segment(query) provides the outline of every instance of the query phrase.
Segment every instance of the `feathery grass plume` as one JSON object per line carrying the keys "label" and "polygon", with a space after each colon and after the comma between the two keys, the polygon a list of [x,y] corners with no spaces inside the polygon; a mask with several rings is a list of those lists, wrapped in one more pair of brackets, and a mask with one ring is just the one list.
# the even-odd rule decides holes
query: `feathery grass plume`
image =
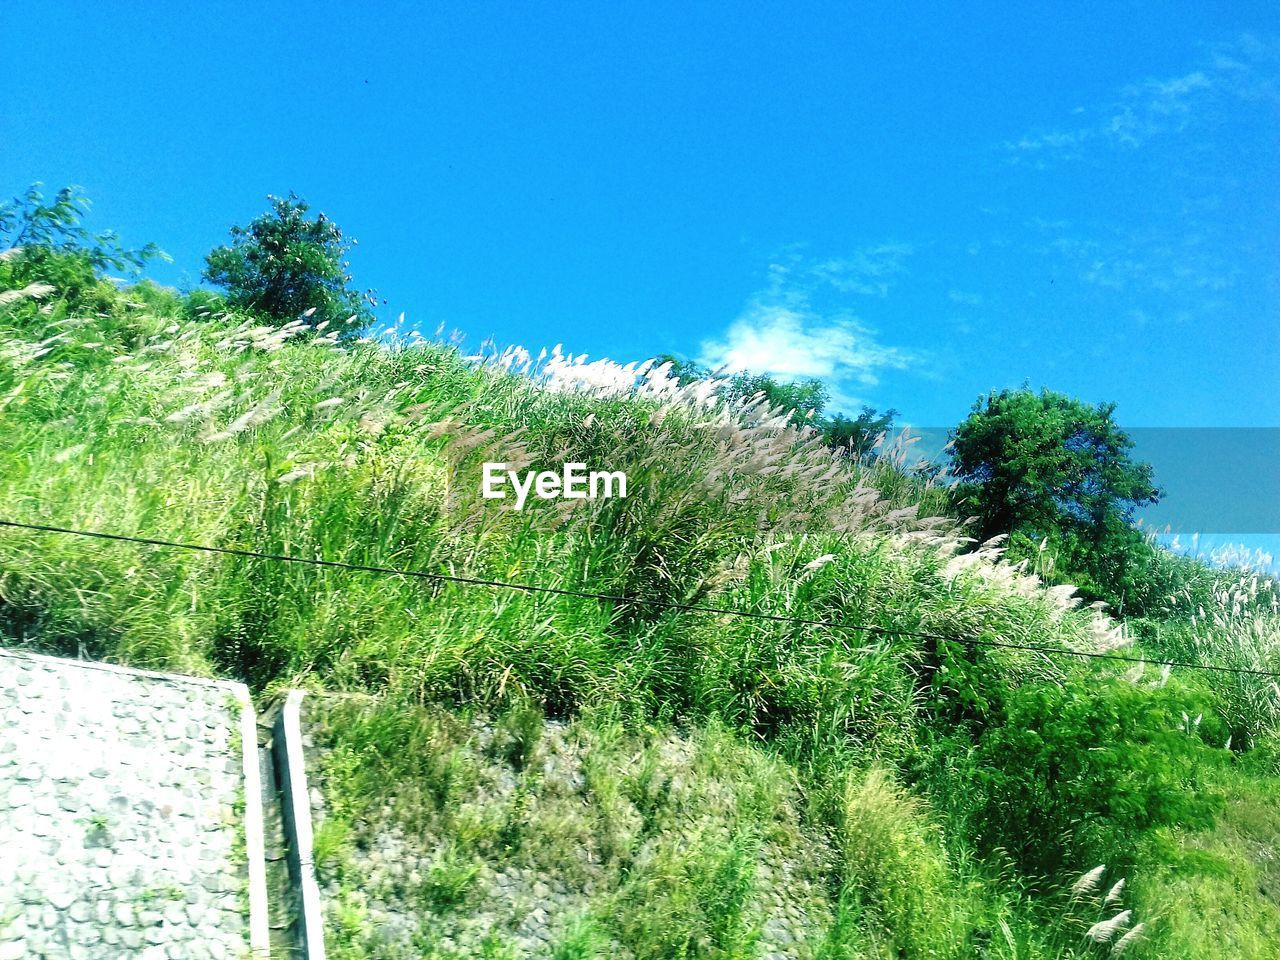
{"label": "feathery grass plume", "polygon": [[1127,927],[1132,917],[1132,910],[1127,909],[1106,920],[1097,922],[1086,931],[1085,938],[1097,943],[1109,943],[1119,931]]}
{"label": "feathery grass plume", "polygon": [[830,563],[836,559],[835,554],[826,553],[806,563],[803,568],[806,571],[816,571]]}
{"label": "feathery grass plume", "polygon": [[297,467],[277,477],[275,482],[282,485],[289,484],[301,479],[314,476],[317,470],[323,466],[323,464],[308,464]]}
{"label": "feathery grass plume", "polygon": [[56,288],[47,283],[33,282],[20,289],[0,291],[0,307],[25,299],[41,299],[55,292]]}
{"label": "feathery grass plume", "polygon": [[1113,946],[1111,952],[1112,956],[1119,956],[1126,952],[1129,948],[1137,944],[1143,937],[1146,925],[1145,923],[1139,922],[1119,939]]}
{"label": "feathery grass plume", "polygon": [[1106,864],[1100,864],[1079,877],[1071,887],[1071,892],[1074,897],[1084,897],[1094,893],[1097,889],[1106,869]]}
{"label": "feathery grass plume", "polygon": [[[1277,611],[1277,580],[1249,574],[1222,575],[1207,591],[1208,609],[1199,603],[1185,620],[1168,622],[1156,635],[1156,651],[1167,658],[1239,669],[1274,672],[1280,669],[1280,615]],[[1236,743],[1248,748],[1268,737],[1280,735],[1280,689],[1268,677],[1238,673],[1220,675],[1214,683],[1221,715]],[[1185,722],[1188,731],[1197,725],[1189,716]],[[1191,588],[1184,588],[1185,597]]]}
{"label": "feathery grass plume", "polygon": [[1125,888],[1126,880],[1122,877],[1113,885],[1103,898],[1102,905],[1104,908],[1110,906],[1119,902]]}
{"label": "feathery grass plume", "polygon": [[63,463],[84,453],[88,448],[88,443],[80,443],[64,449],[55,454],[52,459],[54,463]]}

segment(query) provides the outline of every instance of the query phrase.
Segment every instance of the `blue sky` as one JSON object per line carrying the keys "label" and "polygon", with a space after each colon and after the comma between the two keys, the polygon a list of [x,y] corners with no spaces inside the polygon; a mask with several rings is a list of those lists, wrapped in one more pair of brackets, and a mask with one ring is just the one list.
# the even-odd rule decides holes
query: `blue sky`
{"label": "blue sky", "polygon": [[432,332],[442,322],[476,344],[484,338],[629,360],[666,352],[828,382],[841,405],[894,406],[916,425],[953,425],[987,389],[1029,383],[1117,404],[1126,426],[1280,426],[1280,9],[1273,3],[1110,3],[1093,5],[921,4],[910,10],[847,3],[255,4],[46,4],[9,0],[5,33],[23,41],[0,94],[0,190],[13,194],[32,181],[84,184],[95,203],[92,225],[115,228],[133,244],[155,240],[175,258],[155,275],[177,285],[197,283],[203,254],[264,207],[266,193],[296,190],[359,238],[354,272],[389,300],[385,312]]}

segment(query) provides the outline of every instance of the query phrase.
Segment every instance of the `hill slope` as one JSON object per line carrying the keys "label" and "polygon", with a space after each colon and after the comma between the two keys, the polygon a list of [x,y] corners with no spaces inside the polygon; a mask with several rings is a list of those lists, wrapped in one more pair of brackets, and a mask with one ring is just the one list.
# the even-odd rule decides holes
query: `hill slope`
{"label": "hill slope", "polygon": [[[344,343],[205,312],[169,292],[143,284],[104,298],[86,317],[48,291],[29,291],[0,305],[0,487],[5,519],[624,597],[623,601],[505,589],[14,530],[0,532],[0,630],[7,645],[246,680],[263,693],[289,683],[324,691],[314,734],[325,749],[323,850],[337,956],[933,957],[1274,956],[1280,943],[1274,795],[1279,691],[1264,678],[1219,678],[1065,655],[1115,650],[1128,641],[1122,626],[1002,562],[996,549],[965,553],[934,492],[885,464],[867,468],[841,461],[775,410],[727,408],[698,384],[681,389],[650,371],[507,353],[479,366],[434,343]],[[1277,626],[1266,583],[1241,581],[1193,620],[1143,629],[1144,651],[1277,669]],[[556,469],[569,460],[628,473],[627,499],[531,502],[520,513],[478,496],[483,461]],[[500,883],[551,903],[555,921],[525,928],[518,896],[493,899]],[[415,860],[411,871],[368,869],[378,845]],[[702,605],[784,619],[749,619],[687,608]],[[377,916],[401,916],[395,936],[380,937]]]}

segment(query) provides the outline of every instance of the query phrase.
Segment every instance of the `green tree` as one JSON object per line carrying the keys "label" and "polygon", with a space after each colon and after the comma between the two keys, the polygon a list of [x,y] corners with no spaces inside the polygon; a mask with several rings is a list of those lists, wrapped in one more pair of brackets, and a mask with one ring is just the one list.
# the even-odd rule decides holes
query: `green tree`
{"label": "green tree", "polygon": [[798,425],[817,426],[828,399],[828,390],[819,379],[808,379],[793,383],[780,382],[766,374],[753,374],[743,371],[729,377],[724,388],[724,395],[731,400],[745,402],[761,396],[769,406],[791,411],[791,419]]}
{"label": "green tree", "polygon": [[1016,552],[1030,550],[1047,540],[1059,556],[1060,575],[1073,577],[1086,595],[1115,603],[1122,598],[1133,565],[1150,559],[1144,539],[1132,528],[1133,511],[1140,505],[1157,503],[1162,492],[1154,485],[1151,465],[1131,459],[1132,439],[1113,421],[1114,403],[1091,406],[1061,393],[1023,389],[994,392],[977,402],[969,416],[952,434],[956,503],[964,515],[976,518],[976,534],[982,541],[1000,534],[1009,535]]}
{"label": "green tree", "polygon": [[855,419],[841,414],[828,418],[821,427],[825,442],[834,449],[842,451],[852,458],[862,458],[869,455],[880,437],[890,432],[898,412],[892,408],[883,412],[866,405]]}
{"label": "green tree", "polygon": [[81,218],[92,206],[81,188],[73,185],[62,188],[48,201],[42,192],[42,184],[38,182],[31,185],[22,195],[0,205],[0,246],[18,254],[41,252],[75,256],[95,270],[113,269],[136,273],[152,259],[170,259],[154,243],[137,250],[131,250],[121,246],[118,236],[111,230],[94,234],[82,225]]}
{"label": "green tree", "polygon": [[[97,313],[110,308],[116,287],[101,274],[108,269],[136,275],[151,259],[170,259],[153,243],[136,250],[123,247],[114,231],[93,233],[81,223],[90,206],[89,200],[78,186],[63,187],[50,199],[43,194],[41,183],[32,184],[22,195],[0,204],[0,290],[17,290],[36,284],[53,288],[45,296],[57,298],[71,310]],[[20,302],[23,309],[34,314],[37,302],[32,298]]]}
{"label": "green tree", "polygon": [[682,385],[695,381],[711,378],[711,372],[695,361],[679,357],[670,353],[663,353],[657,355],[654,359],[656,366],[669,365],[668,375]]}
{"label": "green tree", "polygon": [[656,362],[670,364],[669,375],[682,384],[717,377],[723,381],[719,388],[720,394],[730,401],[744,403],[760,397],[770,406],[790,411],[793,422],[821,429],[826,422],[821,415],[829,396],[826,386],[819,379],[808,379],[794,383],[780,382],[768,374],[755,374],[743,371],[724,377],[692,361],[667,353],[656,356]]}
{"label": "green tree", "polygon": [[[795,424],[809,426],[819,431],[827,445],[835,450],[855,458],[867,457],[880,437],[891,430],[898,411],[892,408],[882,412],[865,404],[855,419],[839,413],[829,417],[822,415],[830,396],[826,385],[817,379],[809,379],[795,383],[781,383],[768,374],[755,374],[744,371],[730,376],[721,387],[721,394],[731,401],[745,402],[761,396],[770,406],[791,411],[791,419]],[[682,384],[714,377],[713,372],[693,361],[667,353],[655,357],[657,363],[670,365],[669,375]]]}
{"label": "green tree", "polygon": [[346,239],[338,226],[322,212],[311,219],[308,204],[292,193],[286,198],[267,196],[272,209],[252,221],[248,227],[231,227],[232,244],[219,247],[207,254],[204,278],[227,290],[227,303],[273,322],[282,323],[302,319],[311,327],[333,328],[349,334],[372,321],[372,305],[377,301],[372,289],[362,293],[351,288],[346,256],[355,241]]}

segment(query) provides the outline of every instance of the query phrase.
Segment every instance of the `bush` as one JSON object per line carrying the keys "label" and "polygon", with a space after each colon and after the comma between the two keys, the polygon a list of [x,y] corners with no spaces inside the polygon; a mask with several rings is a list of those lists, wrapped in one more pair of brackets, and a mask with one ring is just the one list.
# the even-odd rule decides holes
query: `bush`
{"label": "bush", "polygon": [[26,295],[17,301],[11,320],[24,326],[33,322],[43,303],[60,301],[68,313],[97,314],[111,309],[116,299],[116,292],[112,284],[98,278],[89,257],[82,252],[64,252],[49,248],[33,247],[22,249],[0,260],[0,291],[21,291]]}
{"label": "bush", "polygon": [[231,227],[232,244],[216,248],[207,255],[204,278],[227,289],[227,304],[280,324],[302,319],[311,327],[352,334],[372,320],[373,291],[360,293],[348,287],[352,279],[345,258],[352,243],[345,238],[340,228],[322,212],[310,220],[308,204],[292,193],[286,198],[268,196],[272,211],[253,220],[248,227]]}
{"label": "bush", "polygon": [[987,851],[1003,850],[1030,876],[1051,877],[1086,862],[1124,863],[1131,859],[1141,835],[1157,827],[1177,825],[1207,825],[1221,802],[1200,782],[1215,753],[1200,738],[1221,733],[1199,699],[1176,688],[1146,689],[1122,680],[1094,681],[1088,685],[1080,682],[1029,685],[1009,694],[1004,722],[987,730],[976,747],[974,784],[982,793],[972,828]]}
{"label": "bush", "polygon": [[871,914],[883,928],[882,935],[894,947],[891,955],[915,957],[961,956],[966,932],[962,926],[964,918],[948,895],[954,881],[941,844],[941,832],[930,821],[922,804],[896,783],[884,770],[873,766],[863,777],[850,776],[838,801],[836,832],[844,873],[841,909]]}
{"label": "bush", "polygon": [[52,298],[62,301],[67,312],[98,314],[111,310],[117,299],[114,285],[99,275],[109,269],[137,274],[151,259],[169,259],[154,243],[135,251],[122,246],[114,232],[91,233],[80,221],[90,202],[77,186],[64,187],[47,203],[38,182],[20,196],[0,205],[0,291],[26,291],[13,318],[29,320],[36,314],[40,301]]}

